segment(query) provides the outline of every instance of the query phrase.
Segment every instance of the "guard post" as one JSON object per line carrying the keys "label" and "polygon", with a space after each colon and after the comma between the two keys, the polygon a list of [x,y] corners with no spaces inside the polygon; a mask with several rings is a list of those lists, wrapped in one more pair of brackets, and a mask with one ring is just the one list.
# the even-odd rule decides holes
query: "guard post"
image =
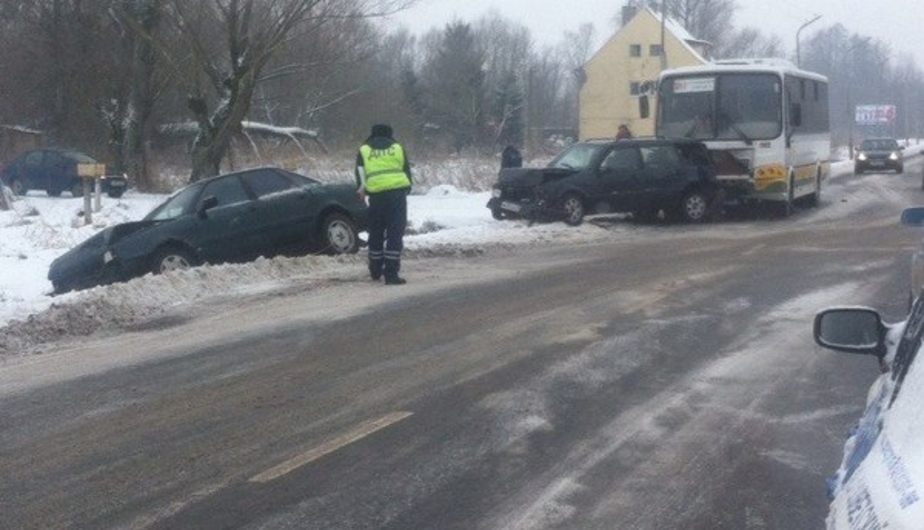
{"label": "guard post", "polygon": [[[81,177],[83,183],[84,215],[86,224],[92,224],[92,211],[99,211],[101,208],[101,183],[100,178],[105,175],[105,164],[87,163],[82,163],[77,165],[78,176]],[[91,189],[96,199],[91,212]]]}

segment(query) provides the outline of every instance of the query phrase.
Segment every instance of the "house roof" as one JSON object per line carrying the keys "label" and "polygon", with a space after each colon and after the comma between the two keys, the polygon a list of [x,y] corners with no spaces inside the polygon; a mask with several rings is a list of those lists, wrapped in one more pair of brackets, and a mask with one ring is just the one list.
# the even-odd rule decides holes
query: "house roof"
{"label": "house roof", "polygon": [[[710,42],[694,37],[683,25],[671,17],[667,16],[664,20],[665,31],[669,32],[689,48],[693,54],[700,55],[691,45],[696,44],[711,46]],[[662,20],[662,15],[648,6],[643,9],[646,11],[659,22]]]}
{"label": "house roof", "polygon": [[[664,20],[664,24],[665,32],[670,34],[675,38],[693,55],[700,58],[704,62],[708,61],[692,45],[698,45],[711,46],[710,42],[695,37],[676,20],[668,16]],[[621,28],[614,33],[600,49],[606,48],[608,42],[617,36],[620,32],[624,28],[631,24],[642,12],[645,12],[661,24],[662,18],[661,14],[648,6],[638,10],[634,16]],[[594,59],[592,57],[587,62]]]}

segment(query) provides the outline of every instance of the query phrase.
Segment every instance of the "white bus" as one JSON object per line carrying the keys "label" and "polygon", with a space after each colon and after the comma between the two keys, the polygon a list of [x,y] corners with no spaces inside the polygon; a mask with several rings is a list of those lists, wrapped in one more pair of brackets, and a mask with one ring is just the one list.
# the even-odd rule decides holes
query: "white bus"
{"label": "white bus", "polygon": [[742,203],[769,203],[783,216],[789,216],[795,201],[800,200],[812,206],[818,204],[822,184],[830,170],[830,139],[827,78],[821,75],[797,69],[791,62],[780,59],[743,59],[718,61],[704,65],[665,70],[659,78],[656,129],[657,136],[694,138],[703,141],[714,155],[720,178],[731,201]]}

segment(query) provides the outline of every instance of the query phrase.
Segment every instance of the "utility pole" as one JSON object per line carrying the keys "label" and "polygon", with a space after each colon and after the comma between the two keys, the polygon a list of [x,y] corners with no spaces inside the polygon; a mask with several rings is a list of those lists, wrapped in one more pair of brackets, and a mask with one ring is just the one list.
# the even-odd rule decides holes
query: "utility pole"
{"label": "utility pole", "polygon": [[666,0],[662,0],[661,5],[661,25],[660,44],[661,50],[660,61],[661,71],[667,69],[667,57],[665,44],[666,28]]}

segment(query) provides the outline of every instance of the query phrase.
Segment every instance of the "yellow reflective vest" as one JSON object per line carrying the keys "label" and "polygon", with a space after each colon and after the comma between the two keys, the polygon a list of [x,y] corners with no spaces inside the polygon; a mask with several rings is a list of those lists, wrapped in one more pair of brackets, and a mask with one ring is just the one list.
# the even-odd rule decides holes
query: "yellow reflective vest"
{"label": "yellow reflective vest", "polygon": [[411,186],[410,177],[404,172],[405,156],[402,146],[396,142],[384,149],[375,149],[367,144],[360,146],[360,153],[362,157],[365,177],[365,188],[367,193],[376,193],[407,188]]}

